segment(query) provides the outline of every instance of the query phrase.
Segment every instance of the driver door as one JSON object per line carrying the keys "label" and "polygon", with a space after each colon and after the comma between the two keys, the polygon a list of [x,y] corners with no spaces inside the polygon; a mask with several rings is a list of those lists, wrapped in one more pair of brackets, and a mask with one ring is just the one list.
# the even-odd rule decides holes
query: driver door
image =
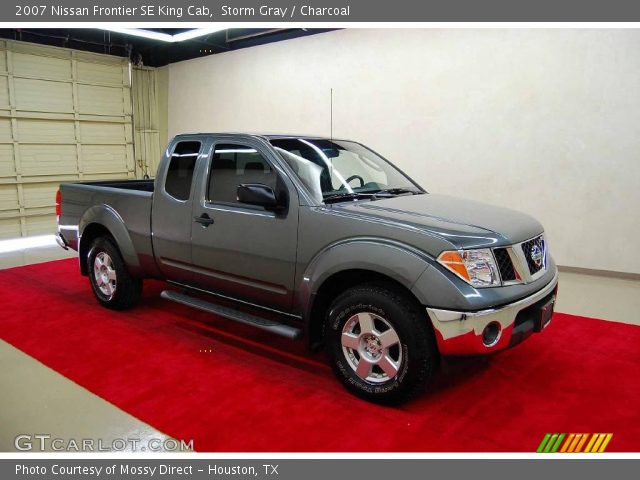
{"label": "driver door", "polygon": [[[207,169],[202,173],[206,178],[199,182],[202,189],[198,196],[201,201],[193,203],[192,250],[195,283],[201,288],[230,297],[286,312],[290,311],[292,306],[297,246],[298,210],[298,199],[296,189],[271,155],[275,155],[259,142],[248,140],[240,142],[230,139],[215,141]],[[288,195],[288,208],[280,212],[269,211],[264,208],[240,203],[237,198],[237,186],[246,183],[266,184],[282,195]]]}

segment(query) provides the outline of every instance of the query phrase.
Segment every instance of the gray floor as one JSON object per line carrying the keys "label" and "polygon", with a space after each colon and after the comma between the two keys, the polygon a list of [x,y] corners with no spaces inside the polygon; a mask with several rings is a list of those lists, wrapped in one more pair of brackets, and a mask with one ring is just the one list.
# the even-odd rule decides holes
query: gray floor
{"label": "gray floor", "polygon": [[[79,442],[83,439],[101,439],[104,445],[111,445],[115,439],[121,445],[120,439],[140,440],[140,447],[153,438],[155,445],[168,437],[43,365],[5,342],[0,341],[0,383],[4,387],[0,400],[0,451],[13,451],[16,436],[23,434],[49,434],[54,438],[73,439]],[[557,311],[640,325],[640,281],[561,271],[559,296]],[[0,253],[0,268],[8,268],[28,264],[73,257],[75,252],[67,252],[54,245]],[[34,447],[39,447],[38,442],[33,440]]]}

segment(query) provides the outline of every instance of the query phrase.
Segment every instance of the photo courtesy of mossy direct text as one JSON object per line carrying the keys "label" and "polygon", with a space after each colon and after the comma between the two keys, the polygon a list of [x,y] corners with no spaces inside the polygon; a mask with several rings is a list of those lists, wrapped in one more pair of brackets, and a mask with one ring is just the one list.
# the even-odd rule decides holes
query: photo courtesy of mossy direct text
{"label": "photo courtesy of mossy direct text", "polygon": [[18,463],[15,467],[15,476],[19,477],[42,476],[48,475],[55,476],[71,476],[76,477],[83,476],[102,477],[125,476],[150,477],[161,476],[177,477],[182,476],[192,476],[198,473],[205,473],[211,476],[240,476],[244,477],[277,476],[279,464],[244,465],[240,464],[228,465],[209,464],[205,467],[201,466],[195,468],[191,465],[175,465],[162,463],[157,465],[135,465],[124,463],[108,465],[63,465],[55,463],[49,467],[42,465],[26,465]]}

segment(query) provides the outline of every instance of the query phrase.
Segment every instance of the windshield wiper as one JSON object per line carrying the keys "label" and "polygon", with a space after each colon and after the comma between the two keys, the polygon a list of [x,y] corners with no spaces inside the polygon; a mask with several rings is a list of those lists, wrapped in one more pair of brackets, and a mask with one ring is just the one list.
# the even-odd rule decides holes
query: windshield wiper
{"label": "windshield wiper", "polygon": [[368,199],[375,200],[381,198],[390,198],[396,195],[407,193],[415,195],[424,193],[420,191],[404,188],[390,188],[380,190],[364,192],[343,192],[329,195],[323,198],[325,203],[330,203],[343,200],[349,200]]}
{"label": "windshield wiper", "polygon": [[407,193],[410,193],[414,195],[422,194],[424,192],[417,190],[400,187],[396,188],[392,188],[379,190],[374,193],[375,195],[382,194],[388,194],[395,195]]}
{"label": "windshield wiper", "polygon": [[343,200],[350,200],[365,199],[367,198],[371,199],[376,197],[376,193],[349,192],[341,192],[343,193],[332,194],[327,196],[323,198],[324,203],[330,203]]}

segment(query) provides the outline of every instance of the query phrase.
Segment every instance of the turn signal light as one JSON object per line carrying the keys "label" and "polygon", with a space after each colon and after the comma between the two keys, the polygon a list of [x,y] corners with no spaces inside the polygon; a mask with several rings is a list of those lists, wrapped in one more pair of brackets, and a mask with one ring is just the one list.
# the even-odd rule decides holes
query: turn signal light
{"label": "turn signal light", "polygon": [[459,252],[455,251],[447,251],[442,253],[438,259],[439,262],[469,282],[471,281],[466,267],[462,257]]}
{"label": "turn signal light", "polygon": [[497,265],[491,249],[468,249],[470,250],[448,251],[442,252],[438,258],[438,262],[445,267],[476,288],[480,288],[491,287],[500,285],[500,279]]}

